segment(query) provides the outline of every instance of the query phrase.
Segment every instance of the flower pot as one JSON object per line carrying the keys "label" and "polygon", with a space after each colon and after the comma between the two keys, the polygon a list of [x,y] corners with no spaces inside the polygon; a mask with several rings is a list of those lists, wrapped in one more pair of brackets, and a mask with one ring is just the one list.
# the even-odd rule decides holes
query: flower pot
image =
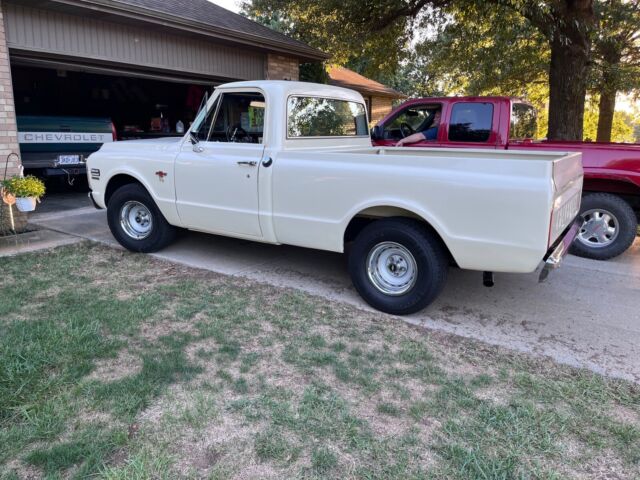
{"label": "flower pot", "polygon": [[35,210],[36,204],[36,197],[16,197],[16,205],[17,209],[21,212],[30,212]]}

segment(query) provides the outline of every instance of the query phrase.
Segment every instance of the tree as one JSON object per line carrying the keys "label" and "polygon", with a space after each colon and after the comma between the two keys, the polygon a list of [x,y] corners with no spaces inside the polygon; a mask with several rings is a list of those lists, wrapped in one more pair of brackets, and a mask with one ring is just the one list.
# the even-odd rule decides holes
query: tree
{"label": "tree", "polygon": [[432,25],[438,25],[427,38],[415,45],[416,56],[425,60],[421,68],[439,81],[447,92],[456,94],[479,95],[495,94],[531,97],[532,90],[539,91],[534,86],[547,85],[550,54],[546,39],[520,15],[510,9],[494,5],[483,4],[460,9],[454,6],[447,9],[447,20],[441,23],[431,22]]}
{"label": "tree", "polygon": [[408,45],[411,31],[411,15],[401,16],[383,26],[376,23],[373,19],[376,11],[389,11],[394,9],[398,2],[394,0],[251,0],[243,2],[242,12],[249,17],[330,54],[332,63],[348,66],[366,59],[366,63],[362,63],[360,73],[377,79],[381,75],[392,75],[397,69],[400,63],[409,53]]}
{"label": "tree", "polygon": [[[634,134],[635,119],[630,113],[623,111],[616,111],[613,116],[612,121],[611,140],[617,142],[627,142],[632,143],[635,141]],[[599,106],[599,100],[596,96],[587,100],[585,109],[584,134],[585,140],[591,141],[596,140],[596,136],[598,131],[600,111]]]}
{"label": "tree", "polygon": [[599,27],[594,38],[594,66],[592,73],[595,94],[599,95],[599,113],[597,133],[597,141],[606,142],[611,141],[616,101],[616,97],[619,92],[627,92],[640,88],[640,3],[620,0],[601,0],[596,3],[596,12],[599,22]]}
{"label": "tree", "polygon": [[454,6],[460,9],[477,7],[486,4],[508,8],[525,18],[546,38],[550,48],[549,82],[550,98],[549,125],[548,138],[574,140],[582,138],[584,110],[591,48],[591,38],[595,23],[593,0],[430,0],[256,0],[244,5],[250,16],[268,16],[277,13],[280,18],[285,18],[295,36],[334,55],[334,61],[343,64],[364,55],[369,61],[364,74],[392,73],[407,56],[411,30],[426,12]]}

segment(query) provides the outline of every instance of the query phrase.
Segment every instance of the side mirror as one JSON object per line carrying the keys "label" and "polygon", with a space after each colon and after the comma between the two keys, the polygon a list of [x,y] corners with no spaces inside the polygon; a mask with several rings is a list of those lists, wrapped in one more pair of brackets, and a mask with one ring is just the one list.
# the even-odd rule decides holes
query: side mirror
{"label": "side mirror", "polygon": [[198,137],[196,132],[190,131],[189,133],[189,137],[190,141],[193,146],[193,151],[197,153],[204,151],[204,149],[200,146],[199,145],[200,141]]}
{"label": "side mirror", "polygon": [[371,138],[374,140],[378,140],[382,139],[383,135],[383,130],[381,126],[377,125],[371,129]]}

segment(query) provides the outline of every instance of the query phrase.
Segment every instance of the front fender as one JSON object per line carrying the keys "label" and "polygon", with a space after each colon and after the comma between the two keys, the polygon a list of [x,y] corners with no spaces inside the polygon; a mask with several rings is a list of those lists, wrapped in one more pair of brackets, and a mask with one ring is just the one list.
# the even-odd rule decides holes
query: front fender
{"label": "front fender", "polygon": [[128,177],[142,185],[150,195],[167,221],[170,225],[182,226],[178,214],[175,199],[175,189],[172,176],[173,170],[169,172],[162,170],[156,171],[163,171],[167,174],[161,177],[153,172],[151,177],[148,172],[144,172],[139,169],[132,166],[122,166],[112,169],[107,172],[104,183],[99,183],[104,186],[96,191],[91,184],[94,199],[100,206],[107,207],[106,197],[106,193],[109,189],[112,182],[124,176]]}

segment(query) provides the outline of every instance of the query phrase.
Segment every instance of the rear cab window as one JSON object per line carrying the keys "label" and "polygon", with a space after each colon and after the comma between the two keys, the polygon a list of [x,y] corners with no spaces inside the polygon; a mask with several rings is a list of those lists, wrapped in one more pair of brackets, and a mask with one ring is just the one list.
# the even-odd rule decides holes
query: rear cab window
{"label": "rear cab window", "polygon": [[483,143],[488,142],[491,135],[493,122],[493,103],[481,103],[461,102],[453,105],[449,125],[448,140],[454,142],[466,142]]}
{"label": "rear cab window", "polygon": [[535,109],[533,106],[523,103],[513,103],[512,107],[510,128],[509,137],[510,140],[518,140],[533,139],[536,137],[537,127],[537,114]]}
{"label": "rear cab window", "polygon": [[320,97],[302,96],[290,96],[287,103],[287,137],[291,139],[314,137],[360,137],[369,135],[366,109],[364,104],[352,101]]}

